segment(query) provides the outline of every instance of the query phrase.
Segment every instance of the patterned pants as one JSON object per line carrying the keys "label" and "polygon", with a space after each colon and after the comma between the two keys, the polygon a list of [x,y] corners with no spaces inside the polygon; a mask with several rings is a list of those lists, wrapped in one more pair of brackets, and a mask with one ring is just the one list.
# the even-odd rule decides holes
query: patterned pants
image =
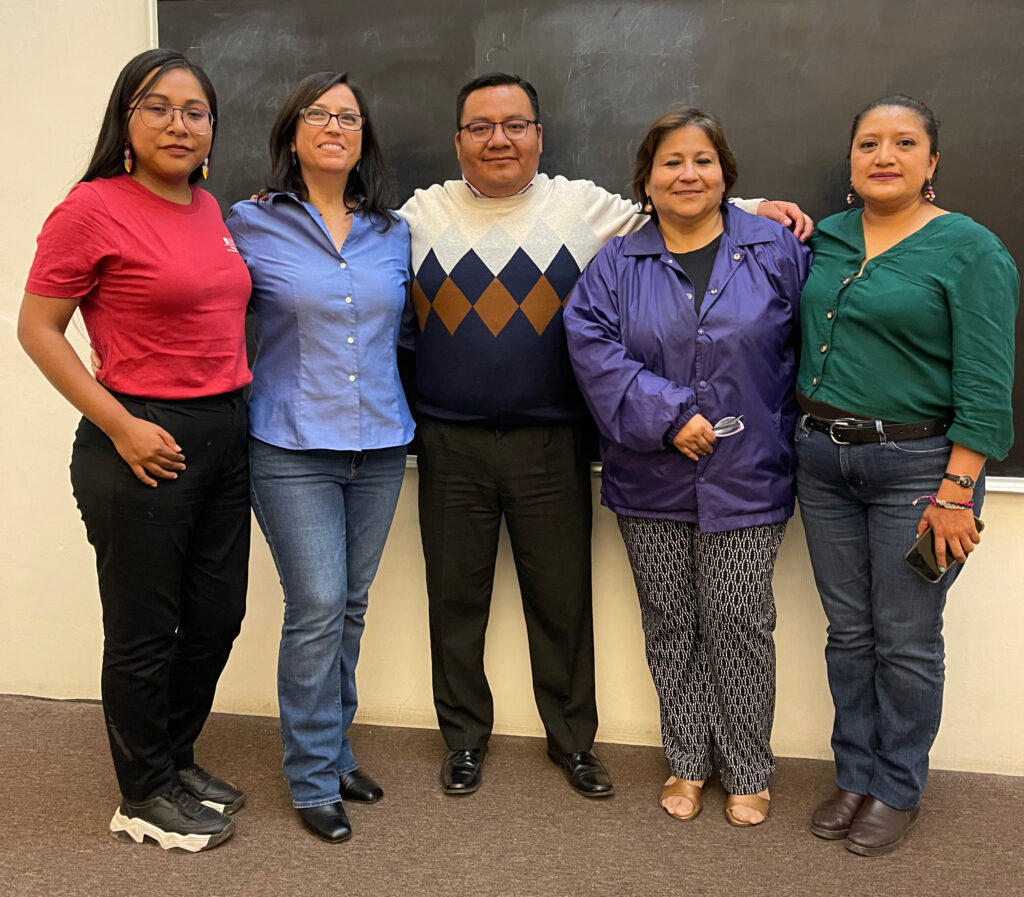
{"label": "patterned pants", "polygon": [[702,780],[711,776],[716,753],[722,785],[728,793],[751,794],[767,788],[775,766],[770,741],[774,710],[775,678],[773,568],[787,524],[768,524],[724,532],[700,533],[696,524],[658,519],[618,516],[618,520],[639,595],[648,661],[660,703],[663,744],[672,774],[681,779]]}

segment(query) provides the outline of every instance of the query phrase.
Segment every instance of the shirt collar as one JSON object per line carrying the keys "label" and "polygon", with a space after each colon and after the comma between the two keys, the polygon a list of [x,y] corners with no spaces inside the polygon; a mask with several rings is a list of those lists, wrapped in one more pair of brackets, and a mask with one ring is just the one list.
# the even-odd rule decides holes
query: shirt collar
{"label": "shirt collar", "polygon": [[[726,202],[722,207],[724,231],[733,245],[739,246],[775,241],[778,231],[765,219],[733,208]],[[630,256],[661,255],[667,251],[664,239],[657,227],[656,222],[652,219],[641,228],[625,237],[623,241],[623,253]]]}
{"label": "shirt collar", "polygon": [[[476,188],[463,176],[463,182],[475,198],[482,199],[492,199],[499,198],[504,199],[509,197],[489,197],[482,193]],[[523,194],[532,187],[537,177],[537,172],[534,176],[521,190],[516,192],[513,196],[518,196]]]}

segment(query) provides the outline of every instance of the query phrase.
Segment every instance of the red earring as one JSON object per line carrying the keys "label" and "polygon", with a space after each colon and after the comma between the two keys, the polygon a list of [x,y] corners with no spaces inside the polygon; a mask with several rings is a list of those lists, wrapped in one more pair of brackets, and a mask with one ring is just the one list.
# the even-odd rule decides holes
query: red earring
{"label": "red earring", "polygon": [[124,147],[123,158],[123,163],[125,171],[130,174],[133,166],[133,157],[129,143],[126,142]]}

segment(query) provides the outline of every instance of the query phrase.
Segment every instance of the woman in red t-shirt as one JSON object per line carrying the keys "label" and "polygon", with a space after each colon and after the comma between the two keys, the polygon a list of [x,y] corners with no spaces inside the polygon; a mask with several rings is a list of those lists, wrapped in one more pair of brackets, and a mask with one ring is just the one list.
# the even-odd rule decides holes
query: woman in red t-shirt
{"label": "woman in red t-shirt", "polygon": [[[208,169],[217,109],[214,89],[204,72],[175,51],[147,50],[126,64],[114,87],[86,175],[44,223],[20,312],[18,331],[21,345],[59,392],[83,414],[73,446],[71,475],[75,496],[96,555],[104,628],[102,696],[111,749],[123,799],[109,826],[116,837],[141,842],[147,834],[162,846],[196,851],[215,846],[234,833],[230,814],[245,800],[241,791],[194,764],[193,745],[209,713],[217,681],[244,616],[250,524],[244,386],[249,382],[243,325],[251,282],[210,194],[192,186]],[[93,346],[104,362],[96,380],[90,375],[64,335],[75,309],[80,308]]]}

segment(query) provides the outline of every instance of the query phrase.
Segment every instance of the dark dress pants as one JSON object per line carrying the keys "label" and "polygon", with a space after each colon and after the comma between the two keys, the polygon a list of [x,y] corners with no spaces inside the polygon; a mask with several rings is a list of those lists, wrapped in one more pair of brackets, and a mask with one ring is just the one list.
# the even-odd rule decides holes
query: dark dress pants
{"label": "dark dress pants", "polygon": [[240,392],[193,400],[145,400],[118,396],[130,413],[165,428],[182,448],[187,468],[174,480],[159,480],[156,488],[143,485],[117,453],[108,436],[84,418],[75,436],[70,477],[90,542],[96,550],[104,633],[101,691],[111,750],[121,793],[130,801],[141,802],[176,786],[176,770],[193,763],[193,745],[210,711],[217,682],[244,617],[250,530],[246,406]]}
{"label": "dark dress pants", "polygon": [[428,592],[434,701],[441,730],[450,750],[485,746],[493,725],[493,701],[484,670],[484,648],[501,520],[505,517],[522,596],[536,703],[552,749],[563,754],[591,749],[597,726],[595,691],[591,578],[591,494],[589,462],[578,428],[573,425],[534,426],[501,430],[429,419],[420,422],[419,510]]}

